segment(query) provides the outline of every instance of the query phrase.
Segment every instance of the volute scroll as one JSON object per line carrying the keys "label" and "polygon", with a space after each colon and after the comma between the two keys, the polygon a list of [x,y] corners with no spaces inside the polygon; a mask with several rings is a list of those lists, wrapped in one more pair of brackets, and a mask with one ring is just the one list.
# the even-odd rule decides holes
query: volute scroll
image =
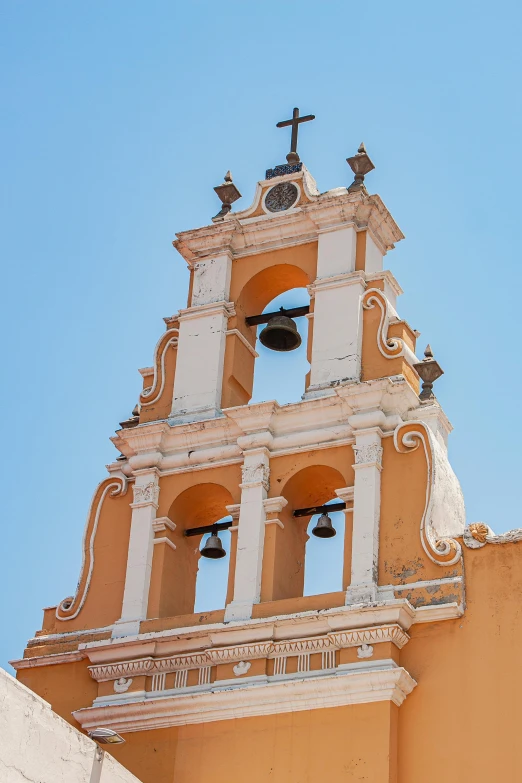
{"label": "volute scroll", "polygon": [[420,528],[420,535],[422,547],[431,561],[440,566],[448,566],[456,564],[462,558],[462,547],[455,537],[463,534],[465,527],[465,509],[463,497],[459,482],[449,463],[445,452],[436,440],[428,426],[423,421],[413,421],[398,426],[394,431],[393,440],[396,451],[402,454],[408,454],[422,447],[425,455],[427,468],[426,497]]}

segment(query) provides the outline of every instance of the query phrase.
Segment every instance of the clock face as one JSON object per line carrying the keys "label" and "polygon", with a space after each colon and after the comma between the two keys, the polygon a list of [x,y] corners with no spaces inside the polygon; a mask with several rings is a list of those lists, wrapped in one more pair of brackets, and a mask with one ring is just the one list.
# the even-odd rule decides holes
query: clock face
{"label": "clock face", "polygon": [[298,188],[292,183],[284,182],[278,184],[269,190],[265,198],[265,206],[268,211],[273,212],[277,212],[286,210],[292,207],[296,202],[298,198]]}

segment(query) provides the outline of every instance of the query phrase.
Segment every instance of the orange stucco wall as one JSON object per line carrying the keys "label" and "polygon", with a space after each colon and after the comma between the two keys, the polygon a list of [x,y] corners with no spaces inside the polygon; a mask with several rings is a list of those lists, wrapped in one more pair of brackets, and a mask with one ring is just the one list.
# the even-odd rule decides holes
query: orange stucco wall
{"label": "orange stucco wall", "polygon": [[[255,783],[296,780],[306,783],[325,778],[332,781],[356,780],[437,783],[490,783],[497,780],[516,781],[522,779],[522,759],[518,751],[522,700],[522,683],[519,675],[522,632],[519,609],[522,598],[522,543],[464,550],[466,581],[466,610],[462,619],[412,626],[409,643],[400,651],[400,662],[419,683],[398,710],[385,702],[212,723],[126,734],[127,744],[110,751],[146,783],[183,783],[212,780],[221,783],[244,780],[245,770]],[[56,711],[70,721],[72,710],[91,703],[97,690],[82,662],[19,671],[18,678],[50,702]],[[393,753],[397,752],[397,777],[394,772]]]}

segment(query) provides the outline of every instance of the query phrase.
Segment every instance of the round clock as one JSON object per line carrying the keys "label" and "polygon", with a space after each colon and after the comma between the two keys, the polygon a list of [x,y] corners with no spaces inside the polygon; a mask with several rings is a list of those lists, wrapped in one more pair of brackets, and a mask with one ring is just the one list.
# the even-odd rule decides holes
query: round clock
{"label": "round clock", "polygon": [[286,210],[292,207],[297,201],[299,193],[298,188],[292,183],[288,182],[284,182],[276,185],[267,192],[264,203],[267,210],[271,212],[277,212]]}

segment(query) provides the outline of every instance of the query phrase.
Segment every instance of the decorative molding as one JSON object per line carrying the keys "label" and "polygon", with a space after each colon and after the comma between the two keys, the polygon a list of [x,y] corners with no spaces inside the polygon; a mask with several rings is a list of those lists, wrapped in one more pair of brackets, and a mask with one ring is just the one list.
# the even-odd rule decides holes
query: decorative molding
{"label": "decorative molding", "polygon": [[115,693],[121,694],[126,692],[129,688],[133,680],[129,678],[120,677],[119,679],[115,680],[113,686]]}
{"label": "decorative molding", "polygon": [[382,469],[382,463],[383,447],[376,443],[371,443],[360,446],[353,446],[355,461],[355,466],[359,466],[374,465],[381,469]]}
{"label": "decorative molding", "polygon": [[514,543],[522,541],[522,529],[513,529],[501,535],[495,535],[491,528],[484,523],[473,523],[465,528],[463,535],[464,544],[469,548],[474,549],[481,548],[487,544],[499,544]]}
{"label": "decorative molding", "polygon": [[365,643],[357,648],[357,656],[359,659],[363,659],[372,658],[374,650],[373,646],[372,646]]}
{"label": "decorative molding", "polygon": [[461,546],[454,536],[462,535],[465,529],[465,506],[460,485],[450,465],[444,450],[435,438],[429,427],[423,421],[413,421],[400,425],[395,429],[393,437],[396,451],[402,454],[412,453],[422,445],[426,459],[427,473],[426,499],[420,526],[420,536],[423,549],[432,562],[442,566],[453,565],[461,559],[462,551]]}
{"label": "decorative molding", "polygon": [[128,678],[129,674],[135,677],[153,673],[155,662],[151,657],[114,663],[93,665],[88,667],[91,677],[98,682],[102,682],[124,678]]}
{"label": "decorative molding", "polygon": [[100,483],[97,488],[92,499],[83,536],[82,549],[82,562],[77,590],[74,596],[67,597],[57,606],[55,615],[58,621],[67,621],[76,618],[84,605],[92,577],[94,566],[94,544],[101,512],[106,496],[110,493],[110,497],[123,496],[127,490],[127,480],[123,477],[112,477]]}
{"label": "decorative molding", "polygon": [[277,497],[269,498],[263,500],[263,506],[266,514],[273,513],[279,513],[285,508],[288,503],[287,499],[281,496]]}
{"label": "decorative molding", "polygon": [[140,402],[142,406],[147,406],[157,401],[162,395],[165,384],[165,356],[169,345],[177,349],[179,336],[179,330],[176,328],[172,328],[162,335],[155,348],[153,365],[154,369],[153,385],[141,391],[140,398]]}
{"label": "decorative molding", "polygon": [[371,645],[386,642],[391,642],[400,650],[409,640],[409,635],[397,624],[391,624],[375,627],[361,628],[330,633],[329,637],[334,645],[338,648],[358,647],[362,645]]}
{"label": "decorative molding", "polygon": [[240,486],[242,488],[246,487],[261,486],[268,492],[270,483],[270,467],[262,461],[256,465],[242,465],[242,482]]}
{"label": "decorative molding", "polygon": [[215,315],[225,315],[226,318],[230,318],[236,315],[235,307],[233,302],[228,302],[223,300],[218,302],[213,302],[182,309],[179,312],[179,321],[186,320]]}
{"label": "decorative molding", "polygon": [[238,520],[239,518],[241,508],[241,504],[232,504],[225,506],[225,507],[228,513],[232,518],[234,520]]}
{"label": "decorative molding", "polygon": [[72,651],[62,653],[31,657],[9,661],[10,664],[16,671],[38,667],[62,664],[68,664],[82,660],[87,657],[85,653],[80,651]]}
{"label": "decorative molding", "polygon": [[277,641],[272,644],[268,657],[273,658],[297,656],[319,652],[334,647],[335,643],[329,635],[303,639],[296,639],[284,641]]}
{"label": "decorative molding", "polygon": [[260,356],[246,338],[238,329],[234,328],[226,331],[226,336],[236,336],[240,341],[247,349],[253,356],[254,358],[258,358]]}
{"label": "decorative molding", "polygon": [[242,660],[263,658],[267,657],[272,647],[272,641],[251,644],[209,649],[205,651],[209,661],[215,664],[220,664],[235,661],[242,661]]}
{"label": "decorative molding", "polygon": [[367,289],[362,299],[362,309],[369,310],[377,306],[380,311],[380,320],[377,335],[377,345],[380,352],[386,359],[391,359],[403,356],[410,365],[415,364],[418,360],[414,353],[404,341],[397,337],[388,337],[390,321],[390,305],[387,298],[381,290],[376,288]]}
{"label": "decorative molding", "polygon": [[159,537],[161,538],[156,538],[152,541],[154,545],[163,543],[169,546],[172,550],[176,550],[176,546],[171,540],[166,537]]}
{"label": "decorative molding", "polygon": [[404,342],[401,339],[388,337],[389,322],[390,318],[389,307],[389,302],[381,290],[376,288],[370,288],[365,293],[362,299],[362,305],[363,309],[368,310],[374,309],[377,305],[380,311],[380,321],[377,334],[377,344],[380,352],[386,359],[392,359],[403,355]]}
{"label": "decorative molding", "polygon": [[136,482],[133,486],[134,502],[131,504],[131,508],[135,508],[150,505],[157,505],[159,496],[159,486],[157,481],[153,480],[144,485],[137,485]]}
{"label": "decorative molding", "polygon": [[399,707],[417,683],[405,669],[382,662],[382,668],[360,668],[313,676],[309,673],[294,674],[291,679],[272,679],[266,682],[244,683],[238,682],[237,688],[228,684],[220,688],[218,683],[214,683],[205,691],[176,694],[159,698],[153,696],[134,702],[106,704],[74,711],[73,715],[85,731],[100,725],[119,731],[127,732],[264,715],[269,715],[331,707],[383,701],[391,701]]}
{"label": "decorative molding", "polygon": [[154,532],[164,532],[168,529],[174,532],[176,528],[176,524],[167,517],[158,517],[153,520],[152,524],[152,528]]}
{"label": "decorative molding", "polygon": [[89,667],[91,677],[98,681],[105,681],[131,675],[137,676],[143,674],[150,676],[161,672],[168,673],[183,669],[200,668],[221,664],[267,658],[277,660],[285,657],[307,655],[320,652],[383,642],[391,642],[400,649],[408,642],[410,636],[396,623],[386,625],[333,632],[314,637],[279,641],[269,640],[231,646],[210,648],[197,653],[184,654],[155,659],[150,657],[119,662],[94,665]]}
{"label": "decorative molding", "polygon": [[233,667],[234,674],[238,677],[243,675],[247,673],[251,667],[251,663],[246,661],[241,661]]}

